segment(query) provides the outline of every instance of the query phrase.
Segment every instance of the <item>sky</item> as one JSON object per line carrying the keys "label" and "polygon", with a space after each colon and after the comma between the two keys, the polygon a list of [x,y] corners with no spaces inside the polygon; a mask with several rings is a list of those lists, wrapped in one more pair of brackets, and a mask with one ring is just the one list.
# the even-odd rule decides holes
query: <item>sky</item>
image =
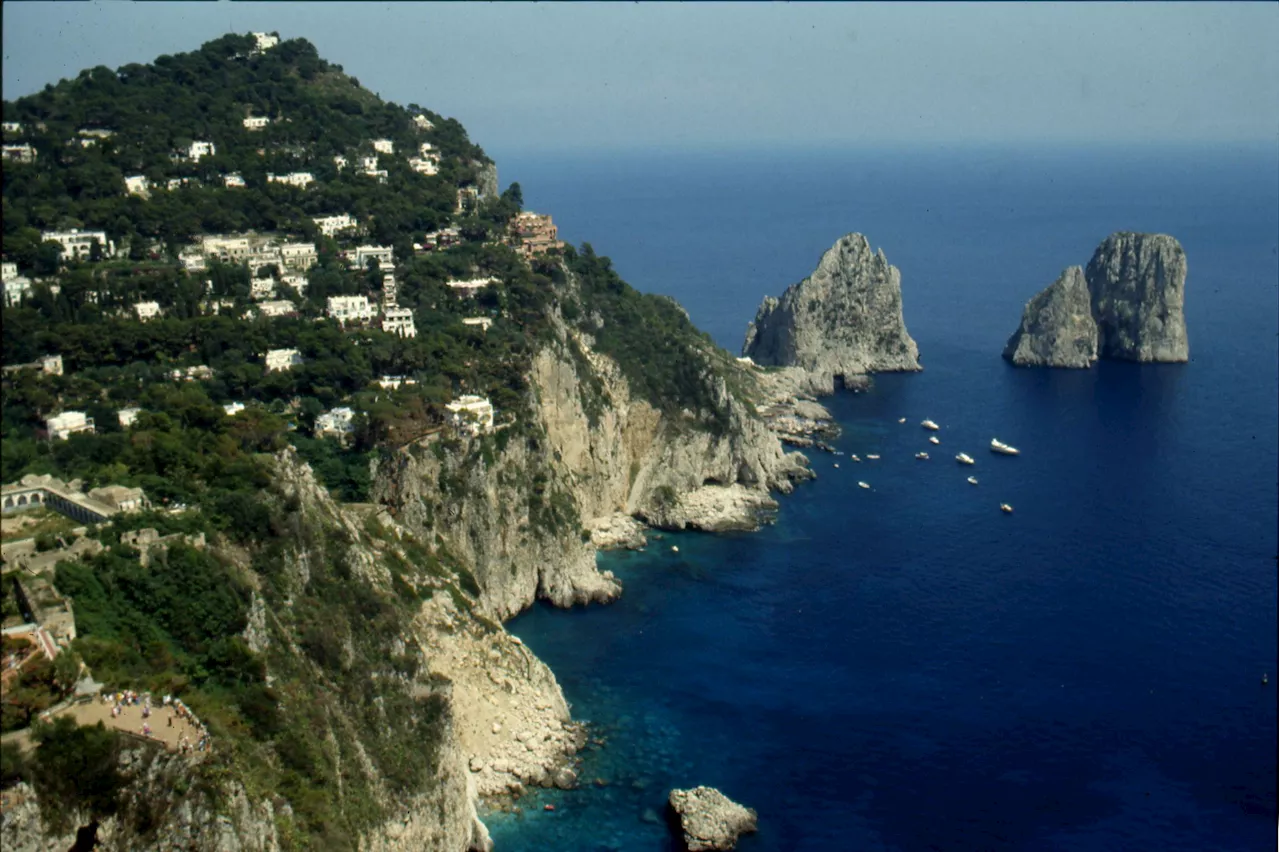
{"label": "sky", "polygon": [[9,100],[96,65],[118,66],[192,49],[227,32],[278,31],[283,38],[302,37],[380,96],[399,103],[416,102],[463,122],[473,140],[492,151],[759,148],[1009,143],[1196,144],[1277,144],[1278,3],[571,3],[220,3],[5,2],[3,6],[3,95]]}

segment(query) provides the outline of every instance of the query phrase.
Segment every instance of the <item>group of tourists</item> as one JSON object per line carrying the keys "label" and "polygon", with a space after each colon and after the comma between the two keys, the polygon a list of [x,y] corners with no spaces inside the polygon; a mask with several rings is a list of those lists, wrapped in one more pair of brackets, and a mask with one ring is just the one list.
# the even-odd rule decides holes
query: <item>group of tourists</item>
{"label": "group of tourists", "polygon": [[[160,709],[166,710],[166,727],[173,728],[177,719],[185,721],[195,729],[197,736],[193,738],[184,732],[178,738],[177,747],[180,753],[203,752],[209,748],[210,740],[207,728],[203,724],[182,700],[166,694],[161,701]],[[140,693],[130,690],[125,690],[112,693],[104,693],[102,697],[103,704],[112,704],[111,715],[113,720],[120,718],[125,708],[133,706],[140,707],[142,722],[138,732],[144,737],[150,738],[154,735],[150,721],[153,711],[152,697],[148,692]]]}

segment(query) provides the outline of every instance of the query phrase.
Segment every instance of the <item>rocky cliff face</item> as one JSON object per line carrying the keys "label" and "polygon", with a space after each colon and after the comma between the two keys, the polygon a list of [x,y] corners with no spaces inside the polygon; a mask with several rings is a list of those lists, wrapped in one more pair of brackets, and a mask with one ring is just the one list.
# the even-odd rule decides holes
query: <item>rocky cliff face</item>
{"label": "rocky cliff face", "polygon": [[882,250],[873,252],[865,236],[854,233],[841,238],[823,256],[811,276],[787,289],[781,298],[766,297],[749,327],[742,353],[764,366],[800,366],[829,388],[837,377],[851,380],[864,374],[883,371],[919,371],[918,347],[906,330],[902,312],[900,270],[889,264]]}
{"label": "rocky cliff face", "polygon": [[[395,508],[399,521],[423,537],[438,538],[474,575],[484,610],[500,620],[516,614],[540,597],[559,605],[612,600],[621,586],[611,575],[598,573],[589,531],[619,512],[665,529],[755,529],[774,506],[769,490],[790,492],[794,480],[808,477],[807,461],[799,453],[786,453],[762,419],[727,388],[725,378],[708,365],[706,377],[727,427],[719,433],[694,424],[689,417],[673,417],[634,397],[616,363],[593,350],[588,336],[561,325],[558,340],[536,353],[530,378],[536,400],[535,422],[522,426],[518,436],[493,440],[498,451],[486,455],[476,439],[411,447],[379,465],[373,499]],[[756,381],[749,371],[729,359],[716,366],[748,385]],[[596,417],[588,416],[582,393],[590,385],[599,396]]]}
{"label": "rocky cliff face", "polygon": [[1145,362],[1185,362],[1189,355],[1183,307],[1186,271],[1186,255],[1176,239],[1165,235],[1117,233],[1107,238],[1097,249],[1085,270],[1071,266],[1060,278],[1026,304],[1021,325],[1006,345],[1004,357],[1021,366],[1089,367],[1098,357]]}
{"label": "rocky cliff face", "polygon": [[481,165],[477,171],[477,187],[481,197],[485,199],[495,198],[499,195],[498,174],[496,163],[490,162]]}
{"label": "rocky cliff face", "polygon": [[1184,313],[1184,295],[1187,266],[1185,252],[1176,239],[1164,234],[1122,233],[1111,234],[1098,248],[1085,271],[1092,299],[1093,313],[1098,325],[1100,357],[1145,362],[1186,362],[1189,352]]}
{"label": "rocky cliff face", "polygon": [[1055,282],[1032,299],[1025,307],[1020,327],[1007,343],[1003,356],[1018,366],[1045,366],[1087,368],[1098,358],[1098,329],[1093,317],[1090,295],[1083,271],[1078,265],[1065,270]]}

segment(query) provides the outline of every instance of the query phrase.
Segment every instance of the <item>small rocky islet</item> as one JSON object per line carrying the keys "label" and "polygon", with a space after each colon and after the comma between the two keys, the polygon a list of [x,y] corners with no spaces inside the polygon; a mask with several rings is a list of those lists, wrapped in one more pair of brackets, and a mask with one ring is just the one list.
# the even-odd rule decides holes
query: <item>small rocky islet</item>
{"label": "small rocky islet", "polygon": [[1184,249],[1174,237],[1161,234],[1117,232],[1104,239],[1085,268],[1069,266],[1054,283],[1031,299],[1025,307],[1020,326],[1007,343],[1002,356],[1016,365],[1073,368],[1087,368],[1100,358],[1141,362],[1185,362],[1190,358],[1183,304],[1187,266]]}

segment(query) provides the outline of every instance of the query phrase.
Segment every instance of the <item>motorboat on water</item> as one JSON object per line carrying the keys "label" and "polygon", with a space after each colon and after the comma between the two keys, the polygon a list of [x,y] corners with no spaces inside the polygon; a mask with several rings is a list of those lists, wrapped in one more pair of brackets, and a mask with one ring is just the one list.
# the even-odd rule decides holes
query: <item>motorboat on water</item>
{"label": "motorboat on water", "polygon": [[929,460],[929,453],[921,451],[915,454],[915,458],[919,460]]}
{"label": "motorboat on water", "polygon": [[878,460],[882,457],[877,454],[869,454],[865,457],[869,460]]}
{"label": "motorboat on water", "polygon": [[834,463],[834,468],[838,469],[840,467],[839,463]]}
{"label": "motorboat on water", "polygon": [[1001,503],[1000,506],[1001,511],[1006,514],[1013,514],[1013,507],[1009,504],[1005,503]]}
{"label": "motorboat on water", "polygon": [[972,457],[962,452],[955,456],[956,461],[965,465],[973,465],[975,462]]}
{"label": "motorboat on water", "polygon": [[921,422],[922,427],[926,429],[926,430],[935,431],[939,430],[940,427],[933,420],[926,419]]}
{"label": "motorboat on water", "polygon": [[855,454],[850,454],[849,459],[854,462],[861,462],[861,458]]}
{"label": "motorboat on water", "polygon": [[974,476],[969,476],[966,481],[972,485],[978,485],[978,479]]}
{"label": "motorboat on water", "polygon": [[898,423],[901,424],[906,422],[906,418],[904,416],[903,418],[899,418]]}
{"label": "motorboat on water", "polygon": [[1015,456],[1019,454],[1019,450],[1012,446],[1004,443],[993,437],[990,446],[991,451],[1000,454]]}
{"label": "motorboat on water", "polygon": [[858,484],[859,487],[865,489],[870,489],[871,486],[865,481],[859,481]]}
{"label": "motorboat on water", "polygon": [[935,436],[930,436],[928,440],[931,444],[938,445],[940,444],[940,440]]}

